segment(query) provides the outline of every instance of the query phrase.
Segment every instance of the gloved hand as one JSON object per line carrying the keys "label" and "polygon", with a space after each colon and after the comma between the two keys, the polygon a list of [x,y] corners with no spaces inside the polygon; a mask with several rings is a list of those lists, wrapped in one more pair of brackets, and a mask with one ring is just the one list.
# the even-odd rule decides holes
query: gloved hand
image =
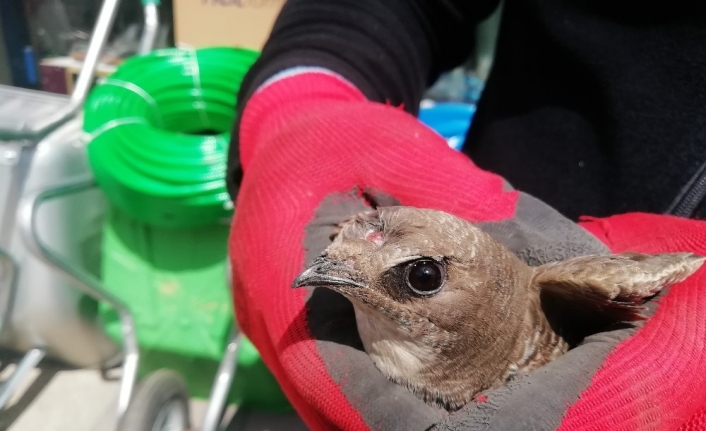
{"label": "gloved hand", "polygon": [[643,252],[689,251],[706,255],[706,225],[700,222],[634,213],[605,219],[587,219],[578,226],[535,198],[514,190],[499,176],[480,170],[465,156],[449,148],[444,140],[399,108],[367,101],[357,89],[334,74],[313,70],[280,74],[250,97],[240,120],[239,141],[243,174],[230,241],[237,320],[242,330],[253,341],[295,408],[311,429],[382,430],[478,430],[679,429],[685,422],[702,420],[695,416],[706,403],[706,351],[706,289],[700,289],[703,269],[662,298],[653,318],[641,329],[625,328],[588,337],[582,345],[527,376],[478,397],[477,401],[450,415],[423,403],[406,389],[386,380],[363,351],[356,329],[352,306],[343,298],[327,289],[289,289],[292,281],[305,265],[326,247],[337,224],[367,207],[399,204],[443,210],[476,223],[532,265],[583,255],[633,250]]}

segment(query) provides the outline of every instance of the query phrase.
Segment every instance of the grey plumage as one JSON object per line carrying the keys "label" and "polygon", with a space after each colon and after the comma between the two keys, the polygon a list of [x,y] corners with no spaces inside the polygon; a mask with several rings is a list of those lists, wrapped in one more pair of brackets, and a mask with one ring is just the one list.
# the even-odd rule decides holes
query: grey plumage
{"label": "grey plumage", "polygon": [[641,303],[665,286],[684,280],[702,265],[704,258],[687,253],[652,255],[633,253],[605,256],[586,256],[532,268],[523,263],[508,249],[468,222],[443,212],[405,207],[387,207],[361,214],[344,224],[326,251],[306,268],[293,283],[293,287],[314,286],[329,288],[342,294],[353,303],[359,333],[365,349],[379,370],[391,380],[407,387],[429,404],[455,410],[469,402],[479,392],[500,386],[516,375],[536,368],[561,355],[588,334],[598,332],[617,322],[643,319]]}

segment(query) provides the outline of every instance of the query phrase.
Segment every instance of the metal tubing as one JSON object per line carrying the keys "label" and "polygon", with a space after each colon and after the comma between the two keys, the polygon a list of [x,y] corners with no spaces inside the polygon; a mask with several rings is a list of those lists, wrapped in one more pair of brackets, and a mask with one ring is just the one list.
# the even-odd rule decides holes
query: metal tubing
{"label": "metal tubing", "polygon": [[9,378],[0,387],[0,410],[2,410],[9,401],[11,397],[17,389],[20,384],[27,376],[39,363],[45,355],[45,351],[40,348],[34,348],[27,352],[23,357],[21,361],[17,364],[15,369]]}
{"label": "metal tubing", "polygon": [[242,337],[242,333],[238,332],[230,336],[230,341],[226,348],[217,372],[214,384],[212,387],[206,413],[201,431],[218,431],[225,407],[228,394],[230,390],[237,366],[237,356]]}
{"label": "metal tubing", "polygon": [[144,27],[142,36],[140,42],[138,52],[141,55],[149,53],[154,47],[159,27],[159,15],[157,5],[153,3],[149,3],[144,6]]}
{"label": "metal tubing", "polygon": [[47,129],[52,129],[58,126],[74,115],[81,109],[92,84],[94,73],[110,33],[112,29],[116,14],[121,0],[105,0],[101,9],[89,43],[88,49],[68,104],[64,107],[56,111],[47,121]]}
{"label": "metal tubing", "polygon": [[0,261],[5,261],[10,270],[9,281],[8,285],[9,289],[6,296],[6,305],[5,309],[0,310],[0,335],[2,333],[9,320],[10,309],[14,301],[19,271],[19,267],[17,263],[8,252],[0,248]]}
{"label": "metal tubing", "polygon": [[40,259],[76,285],[82,291],[97,300],[105,302],[117,310],[121,323],[124,348],[124,361],[118,403],[118,420],[120,421],[130,402],[136,379],[139,360],[139,348],[132,315],[124,302],[103,289],[99,280],[89,273],[80,268],[76,268],[62,257],[49,249],[41,240],[37,231],[37,216],[39,207],[47,201],[90,189],[95,187],[95,181],[91,178],[81,180],[36,192],[28,196],[21,201],[18,219],[18,226],[21,236],[29,250]]}
{"label": "metal tubing", "polygon": [[95,70],[106,42],[112,29],[113,23],[121,0],[105,0],[103,4],[91,37],[85,58],[71,97],[71,103],[81,106],[87,95],[90,88]]}
{"label": "metal tubing", "polygon": [[[123,364],[123,371],[121,377],[121,382],[118,400],[117,415],[118,422],[120,422],[130,403],[134,387],[136,383],[139,364],[139,349],[136,331],[134,325],[134,319],[128,309],[123,305],[119,312],[121,324],[121,330],[123,338],[125,354],[125,358]],[[115,307],[115,303],[110,305]]]}

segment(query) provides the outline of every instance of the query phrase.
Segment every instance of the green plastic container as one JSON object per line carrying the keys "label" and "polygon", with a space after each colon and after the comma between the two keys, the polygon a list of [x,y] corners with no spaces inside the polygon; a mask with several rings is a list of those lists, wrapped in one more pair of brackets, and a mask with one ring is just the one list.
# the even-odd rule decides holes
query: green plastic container
{"label": "green plastic container", "polygon": [[[137,337],[141,350],[140,377],[160,368],[170,368],[180,373],[186,381],[192,396],[207,398],[234,324],[232,303],[226,273],[228,225],[223,223],[232,215],[233,207],[224,185],[228,143],[235,112],[237,91],[245,74],[260,53],[250,50],[231,48],[205,48],[196,50],[166,49],[128,59],[107,79],[93,89],[84,107],[84,131],[89,135],[88,156],[96,180],[109,202],[109,214],[104,223],[101,278],[106,289],[124,302],[134,315]],[[229,401],[252,409],[272,411],[290,411],[291,407],[272,375],[263,364],[255,347],[246,339],[239,350],[238,367]],[[120,323],[117,313],[106,304],[100,304],[99,312],[109,336],[121,341]]]}
{"label": "green plastic container", "polygon": [[[180,373],[185,379],[191,395],[198,398],[207,398],[233,324],[232,303],[226,276],[228,226],[220,225],[177,229],[156,227],[136,220],[113,206],[105,222],[102,249],[102,279],[106,289],[126,303],[134,315],[138,340],[141,350],[140,377],[160,368],[170,368]],[[238,355],[238,367],[228,402],[253,409],[272,412],[291,411],[291,407],[273,376],[262,362],[256,348],[245,338]],[[120,323],[117,312],[102,302],[98,308],[107,333],[117,341],[121,340]]]}

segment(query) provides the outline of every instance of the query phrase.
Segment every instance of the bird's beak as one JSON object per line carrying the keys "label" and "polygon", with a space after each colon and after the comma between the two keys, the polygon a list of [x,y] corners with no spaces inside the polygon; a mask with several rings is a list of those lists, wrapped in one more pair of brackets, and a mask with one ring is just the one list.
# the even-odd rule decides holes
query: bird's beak
{"label": "bird's beak", "polygon": [[292,288],[296,288],[305,286],[316,287],[326,287],[335,289],[338,287],[365,287],[365,285],[356,279],[355,271],[347,265],[343,263],[330,260],[325,257],[319,257],[296,278],[292,284]]}

